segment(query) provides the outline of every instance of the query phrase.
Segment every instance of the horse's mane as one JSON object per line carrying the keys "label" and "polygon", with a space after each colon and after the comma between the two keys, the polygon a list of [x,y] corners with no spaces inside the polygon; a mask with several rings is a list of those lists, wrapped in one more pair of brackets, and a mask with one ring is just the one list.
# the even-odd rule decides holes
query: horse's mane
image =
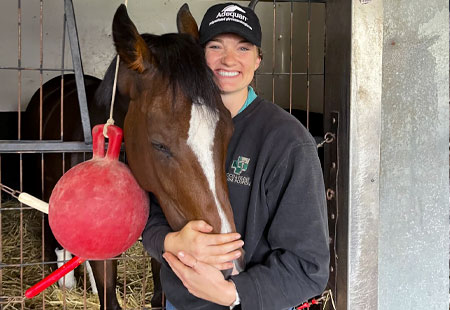
{"label": "horse's mane", "polygon": [[95,99],[98,104],[104,106],[110,106],[112,97],[112,92],[115,73],[116,62],[117,56],[115,56],[113,60],[108,67],[103,79],[96,91],[95,94]]}
{"label": "horse's mane", "polygon": [[[190,35],[184,34],[165,34],[160,36],[149,34],[143,34],[141,35],[147,44],[155,60],[157,69],[162,76],[167,79],[175,97],[177,88],[181,90],[189,99],[196,103],[203,103],[215,109],[217,100],[220,100],[220,91],[214,80],[213,74],[206,63],[203,49]],[[116,60],[116,56],[113,62],[109,66],[101,83],[96,93],[96,98],[97,102],[103,105],[109,105],[110,103],[114,78]],[[173,100],[174,104],[177,100]],[[200,98],[204,100],[197,100]]]}

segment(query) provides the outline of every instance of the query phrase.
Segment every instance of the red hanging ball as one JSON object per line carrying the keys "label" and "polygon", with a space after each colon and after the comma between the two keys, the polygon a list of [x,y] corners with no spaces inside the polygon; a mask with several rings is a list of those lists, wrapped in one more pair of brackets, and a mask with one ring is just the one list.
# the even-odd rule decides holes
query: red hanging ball
{"label": "red hanging ball", "polygon": [[105,157],[104,150],[103,125],[96,125],[93,130],[93,158],[75,166],[65,173],[54,188],[49,201],[49,223],[55,237],[62,246],[75,255],[87,259],[96,259],[101,260],[114,257],[122,253],[134,244],[141,234],[145,226],[149,212],[148,194],[140,187],[127,166],[118,160],[122,138],[122,131],[119,127],[108,125],[109,148]]}

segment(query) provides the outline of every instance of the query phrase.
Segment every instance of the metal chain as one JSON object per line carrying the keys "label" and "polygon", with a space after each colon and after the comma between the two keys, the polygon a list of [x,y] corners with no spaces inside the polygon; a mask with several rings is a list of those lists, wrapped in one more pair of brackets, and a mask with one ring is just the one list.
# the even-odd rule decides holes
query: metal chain
{"label": "metal chain", "polygon": [[17,199],[21,192],[17,190],[15,190],[1,183],[0,184],[0,190],[5,192],[9,194],[15,198]]}
{"label": "metal chain", "polygon": [[332,132],[327,132],[324,136],[324,140],[318,144],[317,143],[317,148],[323,147],[324,144],[328,144],[333,142],[335,138],[335,134],[331,133]]}

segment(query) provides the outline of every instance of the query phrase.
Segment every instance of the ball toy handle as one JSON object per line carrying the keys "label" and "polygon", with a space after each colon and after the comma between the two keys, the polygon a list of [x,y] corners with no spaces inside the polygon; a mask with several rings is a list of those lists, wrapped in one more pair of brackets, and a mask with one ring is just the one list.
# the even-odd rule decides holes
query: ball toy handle
{"label": "ball toy handle", "polygon": [[[107,133],[109,141],[107,153],[105,158],[112,160],[118,160],[119,155],[122,141],[123,133],[121,128],[110,124],[107,128]],[[106,124],[101,124],[95,126],[92,131],[93,139],[93,158],[101,158],[105,157],[105,138],[103,134],[103,129]]]}
{"label": "ball toy handle", "polygon": [[25,296],[26,298],[30,299],[32,298],[57,281],[85,261],[85,259],[76,256],[42,280],[27,290],[26,289]]}

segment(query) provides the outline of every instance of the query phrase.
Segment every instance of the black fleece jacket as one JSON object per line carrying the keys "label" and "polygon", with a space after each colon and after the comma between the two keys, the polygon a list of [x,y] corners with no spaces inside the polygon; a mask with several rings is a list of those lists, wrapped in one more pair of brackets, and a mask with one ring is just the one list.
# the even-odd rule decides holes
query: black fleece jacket
{"label": "black fleece jacket", "polygon": [[[226,166],[229,194],[237,230],[241,235],[244,243],[246,270],[232,277],[241,299],[241,310],[276,310],[287,309],[322,293],[328,280],[329,258],[327,215],[324,184],[315,141],[309,133],[299,121],[276,105],[258,97],[245,110],[233,118],[235,129],[228,148]],[[143,234],[143,244],[151,256],[162,262],[161,275],[161,283],[167,298],[179,310],[207,309],[211,310],[228,308],[199,299],[190,294],[162,257],[164,238],[171,230],[157,202],[153,196],[149,219]]]}

